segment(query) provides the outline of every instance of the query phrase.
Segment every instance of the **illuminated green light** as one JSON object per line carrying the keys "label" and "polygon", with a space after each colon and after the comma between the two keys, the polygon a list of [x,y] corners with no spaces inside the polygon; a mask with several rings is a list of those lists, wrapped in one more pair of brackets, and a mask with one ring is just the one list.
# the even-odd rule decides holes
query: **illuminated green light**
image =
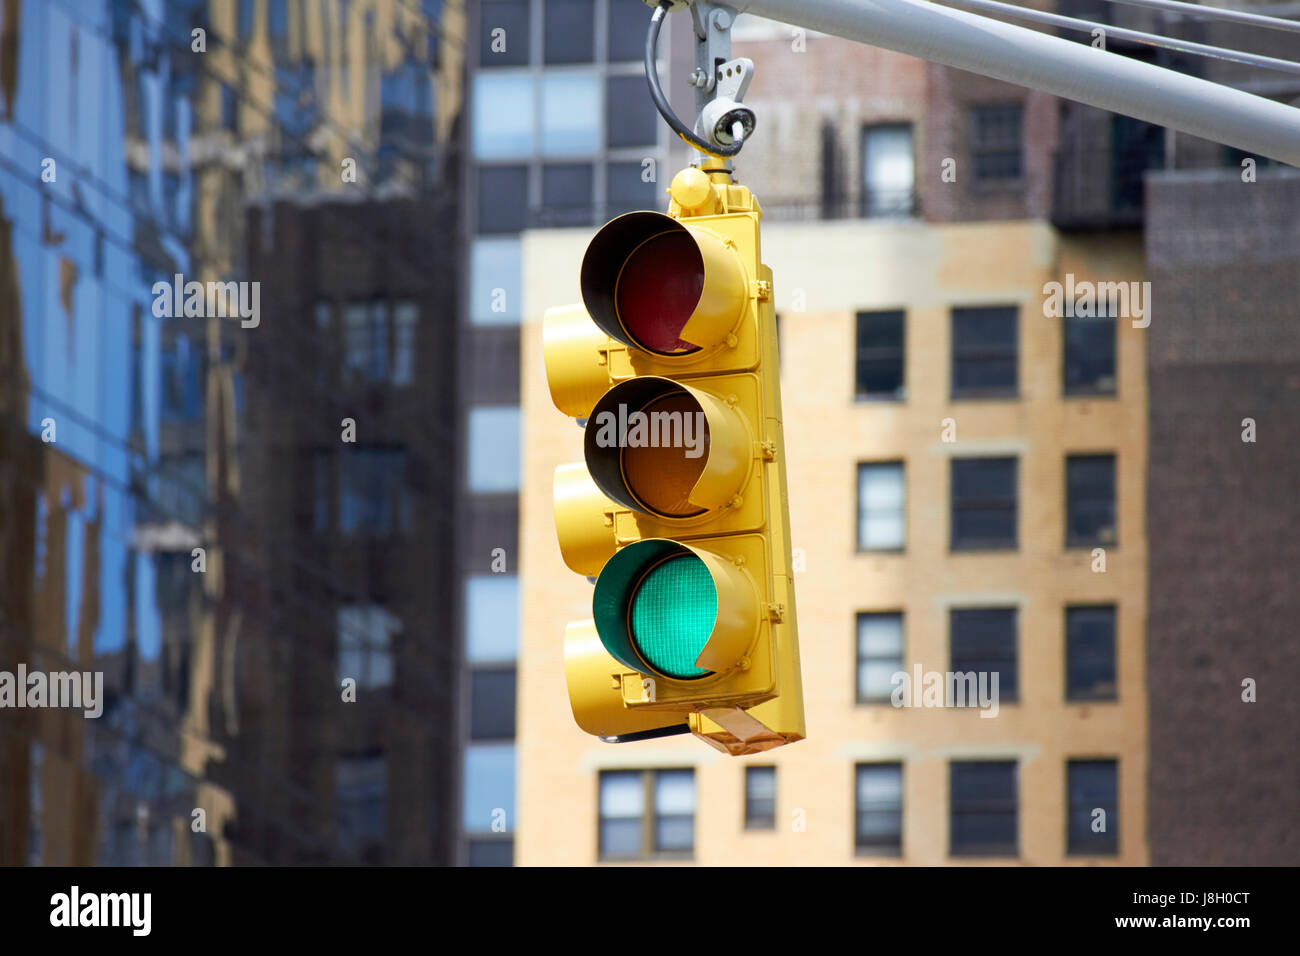
{"label": "illuminated green light", "polygon": [[711,635],[717,615],[717,591],[707,567],[694,554],[679,554],[655,566],[643,578],[630,603],[630,620],[632,639],[643,658],[660,673],[678,679],[690,679],[704,676],[711,672],[696,666],[695,662]]}

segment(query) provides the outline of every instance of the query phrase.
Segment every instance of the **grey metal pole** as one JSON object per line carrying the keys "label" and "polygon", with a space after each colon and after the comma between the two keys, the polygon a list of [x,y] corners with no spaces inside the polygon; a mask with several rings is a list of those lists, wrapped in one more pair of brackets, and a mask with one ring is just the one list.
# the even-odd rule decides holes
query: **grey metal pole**
{"label": "grey metal pole", "polygon": [[1300,167],[1300,109],[1078,43],[919,0],[734,0],[737,9],[809,29],[892,50],[1052,94],[1182,131]]}

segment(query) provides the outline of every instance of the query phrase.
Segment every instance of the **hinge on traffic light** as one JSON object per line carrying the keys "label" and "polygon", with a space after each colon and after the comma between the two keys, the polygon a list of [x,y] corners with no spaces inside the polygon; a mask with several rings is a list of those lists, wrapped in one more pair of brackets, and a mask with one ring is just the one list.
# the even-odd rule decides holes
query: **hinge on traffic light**
{"label": "hinge on traffic light", "polygon": [[776,446],[774,441],[769,439],[762,441],[760,446],[764,460],[771,461],[775,460],[776,456]]}
{"label": "hinge on traffic light", "polygon": [[750,296],[762,300],[770,299],[771,294],[771,283],[766,280],[751,280],[750,285]]}
{"label": "hinge on traffic light", "polygon": [[767,606],[768,617],[772,622],[779,623],[783,621],[785,608],[783,603],[769,603]]}

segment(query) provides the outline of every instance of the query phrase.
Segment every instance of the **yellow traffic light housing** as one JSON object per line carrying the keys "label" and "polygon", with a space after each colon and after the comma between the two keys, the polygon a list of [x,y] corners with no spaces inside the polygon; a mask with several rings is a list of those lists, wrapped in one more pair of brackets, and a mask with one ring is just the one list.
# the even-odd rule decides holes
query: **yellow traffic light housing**
{"label": "yellow traffic light housing", "polygon": [[608,739],[638,739],[686,730],[730,754],[754,753],[804,737],[771,275],[759,257],[759,203],[720,168],[683,170],[672,182],[669,215],[640,211],[618,217],[599,230],[584,256],[580,280],[585,309],[573,306],[548,311],[542,335],[552,400],[564,414],[585,420],[584,463],[562,466],[555,473],[555,516],[561,552],[569,568],[594,579],[593,621],[571,624],[566,635],[566,674],[575,718],[582,729]]}

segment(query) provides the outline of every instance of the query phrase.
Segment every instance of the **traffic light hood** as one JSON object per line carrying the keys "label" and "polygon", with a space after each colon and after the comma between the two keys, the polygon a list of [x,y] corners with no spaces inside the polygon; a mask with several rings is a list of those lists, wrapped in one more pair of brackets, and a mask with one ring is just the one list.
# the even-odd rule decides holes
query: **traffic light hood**
{"label": "traffic light hood", "polygon": [[752,468],[752,438],[742,418],[726,400],[706,390],[655,376],[646,376],[618,384],[595,404],[584,433],[584,455],[592,479],[603,494],[622,506],[641,513],[671,518],[689,518],[729,506],[743,489]]}
{"label": "traffic light hood", "polygon": [[748,655],[758,632],[758,597],[753,584],[738,565],[711,551],[668,539],[650,538],[631,544],[618,552],[605,564],[593,593],[593,616],[602,644],[613,658],[633,670],[675,680],[695,680],[732,669]]}
{"label": "traffic light hood", "polygon": [[607,223],[592,240],[583,259],[580,277],[581,291],[588,314],[600,329],[624,345],[660,355],[686,355],[720,346],[733,334],[748,301],[749,279],[733,242],[704,227],[684,224],[658,212],[642,211],[625,214]]}

